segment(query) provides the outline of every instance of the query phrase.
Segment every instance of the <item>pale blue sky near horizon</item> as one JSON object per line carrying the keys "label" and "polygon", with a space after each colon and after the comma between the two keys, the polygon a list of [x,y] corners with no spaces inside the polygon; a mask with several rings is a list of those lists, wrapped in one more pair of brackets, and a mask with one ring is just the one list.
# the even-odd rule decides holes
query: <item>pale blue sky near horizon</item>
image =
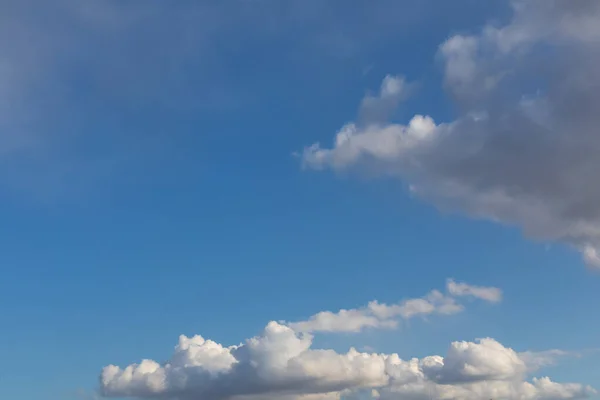
{"label": "pale blue sky near horizon", "polygon": [[342,351],[362,346],[408,358],[444,353],[451,341],[491,337],[518,351],[560,349],[584,353],[537,372],[559,382],[580,382],[600,389],[600,364],[596,361],[600,323],[596,316],[600,293],[600,275],[585,268],[580,255],[567,246],[528,239],[517,228],[445,212],[411,195],[405,183],[392,179],[304,170],[295,154],[314,141],[329,146],[341,125],[356,118],[357,108],[365,93],[375,93],[386,74],[399,74],[416,83],[414,94],[394,116],[405,123],[414,113],[427,113],[440,121],[451,120],[456,111],[443,89],[442,69],[436,59],[439,44],[456,32],[476,32],[488,21],[505,21],[511,12],[506,2],[459,0],[450,5],[437,2],[383,1],[367,13],[370,2],[356,0],[356,9],[337,0],[325,5],[296,1],[284,2],[258,1],[227,18],[240,1],[214,6],[208,2],[108,1],[82,11],[70,0],[60,0],[55,7],[35,1],[0,1],[1,42],[11,73],[0,85],[10,108],[0,101],[0,276],[0,399],[47,400],[75,399],[96,389],[101,368],[109,364],[127,365],[145,358],[168,359],[179,334],[197,334],[231,346],[257,334],[270,320],[300,321],[320,311],[359,307],[371,300],[392,303],[443,288],[448,278],[504,290],[501,304],[470,304],[462,314],[414,321],[397,330],[316,336],[315,345]]}

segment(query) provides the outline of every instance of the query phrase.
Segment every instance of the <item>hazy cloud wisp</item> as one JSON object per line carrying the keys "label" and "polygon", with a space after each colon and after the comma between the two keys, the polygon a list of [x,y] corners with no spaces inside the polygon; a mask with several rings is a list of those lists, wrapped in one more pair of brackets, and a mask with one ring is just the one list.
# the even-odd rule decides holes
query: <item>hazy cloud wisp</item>
{"label": "hazy cloud wisp", "polygon": [[407,299],[395,304],[386,304],[373,300],[363,307],[354,309],[344,309],[337,312],[323,311],[312,316],[307,320],[288,324],[295,331],[312,333],[319,332],[358,332],[367,328],[394,328],[398,326],[401,320],[406,320],[420,316],[422,317],[435,314],[442,315],[451,315],[463,311],[464,306],[457,301],[457,297],[471,295],[485,301],[495,303],[500,302],[502,291],[498,288],[473,286],[466,283],[459,283],[449,280],[447,285],[448,295],[437,290],[433,290],[423,297]]}

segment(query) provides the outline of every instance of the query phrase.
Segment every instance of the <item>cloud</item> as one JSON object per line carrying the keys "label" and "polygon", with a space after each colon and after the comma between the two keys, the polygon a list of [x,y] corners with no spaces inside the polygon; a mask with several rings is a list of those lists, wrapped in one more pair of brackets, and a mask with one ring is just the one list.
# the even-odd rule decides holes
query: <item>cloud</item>
{"label": "cloud", "polygon": [[[307,320],[289,324],[293,329],[304,332],[358,332],[366,328],[393,328],[397,326],[397,321],[389,318],[380,318],[374,314],[370,307],[366,307],[361,309],[341,310],[336,313],[328,311],[322,311],[312,316]],[[381,306],[387,308],[387,306],[383,305]]]}
{"label": "cloud", "polygon": [[405,77],[388,75],[382,80],[378,95],[366,95],[362,100],[359,111],[359,119],[365,122],[372,123],[385,121],[397,108],[400,102],[406,98],[410,94],[411,86],[406,82]]}
{"label": "cloud", "polygon": [[450,294],[454,296],[469,296],[473,297],[490,302],[495,303],[502,301],[502,292],[500,289],[493,287],[487,287],[470,285],[466,283],[458,283],[451,279],[447,280],[447,289]]}
{"label": "cloud", "polygon": [[[261,334],[236,345],[227,346],[198,335],[191,337],[181,336],[169,361],[163,364],[149,359],[121,368],[114,365],[105,366],[100,377],[100,393],[106,397],[127,397],[190,400],[200,398],[210,400],[259,400],[281,399],[288,400],[415,399],[429,399],[434,393],[436,398],[476,400],[486,397],[506,397],[535,400],[584,398],[596,392],[593,388],[575,383],[556,383],[545,377],[528,380],[529,374],[569,353],[559,350],[517,352],[490,338],[451,343],[444,357],[438,355],[403,360],[396,354],[380,354],[351,348],[345,353],[313,347],[313,332],[353,332],[369,327],[386,327],[398,318],[408,318],[435,313],[450,314],[461,310],[453,297],[434,290],[422,298],[408,299],[392,306],[372,302],[366,307],[332,313],[319,313],[306,321],[294,323],[269,322]],[[473,286],[448,280],[448,286],[460,296],[495,289]],[[482,295],[481,299],[492,302],[499,301],[498,297]]]}
{"label": "cloud", "polygon": [[493,396],[527,399],[567,399],[582,398],[596,392],[591,387],[578,384],[562,384],[543,378],[526,381],[526,364],[515,351],[489,338],[471,342],[455,342],[450,345],[446,357],[431,356],[420,359],[403,360],[396,354],[365,353],[352,349],[345,353],[312,348],[312,335],[295,332],[291,327],[271,321],[261,334],[235,346],[225,346],[198,336],[190,338],[181,336],[170,361],[163,364],[147,359],[123,368],[112,365],[105,367],[100,376],[101,394],[110,397],[128,397],[188,400],[201,398],[209,400],[228,399],[261,399],[328,400],[365,392],[382,399],[426,399],[433,392],[439,398],[472,400]]}
{"label": "cloud", "polygon": [[[444,294],[437,290],[433,290],[421,298],[406,299],[396,304],[390,305],[371,300],[366,306],[355,309],[344,309],[337,312],[323,311],[311,316],[308,320],[291,323],[288,325],[296,331],[313,333],[318,332],[358,332],[367,328],[396,328],[401,320],[407,320],[411,318],[436,314],[441,315],[449,315],[461,312],[464,308],[453,296],[463,296],[467,294],[474,296],[486,301],[497,302],[502,298],[500,289],[489,287],[476,287],[464,283],[457,284],[458,290],[453,286],[447,288],[455,290],[455,294],[450,291],[450,295]],[[473,293],[465,293],[465,291],[469,291]]]}
{"label": "cloud", "polygon": [[600,70],[596,67],[600,61],[600,3],[594,0],[571,2],[556,0],[514,0],[512,21],[500,27],[489,24],[477,35],[455,35],[440,45],[439,52],[444,68],[445,86],[460,115],[454,121],[441,123],[426,115],[415,115],[407,125],[397,123],[347,124],[337,133],[334,147],[327,149],[317,143],[304,149],[303,166],[316,169],[353,170],[366,168],[400,178],[409,184],[412,193],[443,208],[521,228],[526,236],[539,240],[563,242],[581,251],[587,266],[600,268],[600,187],[594,184],[600,165],[600,135],[597,130],[600,125]]}
{"label": "cloud", "polygon": [[543,368],[557,365],[560,360],[567,358],[579,358],[596,355],[600,350],[599,348],[590,348],[576,351],[568,351],[559,349],[555,349],[540,351],[527,351],[519,353],[519,357],[524,361],[527,367],[528,371],[532,372]]}
{"label": "cloud", "polygon": [[505,398],[550,400],[584,398],[596,393],[592,388],[574,384],[562,384],[554,382],[547,377],[533,378],[530,382],[488,381],[459,385],[433,385],[425,383],[415,383],[388,387],[378,390],[378,398],[382,400],[398,400],[402,399],[427,400],[433,398],[459,400],[478,400],[490,398]]}
{"label": "cloud", "polygon": [[[291,0],[274,7],[271,1],[228,0],[217,2],[167,2],[156,0],[126,2],[115,0],[100,1],[58,0],[48,2],[21,0],[0,3],[0,183],[27,190],[50,189],[64,184],[71,187],[107,176],[124,176],[118,170],[132,170],[132,164],[156,162],[183,129],[176,122],[186,117],[195,118],[201,113],[224,117],[234,110],[258,106],[266,97],[284,95],[283,85],[274,85],[281,93],[266,91],[264,80],[281,79],[285,84],[300,66],[303,71],[318,70],[324,82],[341,67],[362,68],[366,53],[384,41],[421,27],[421,20],[432,17],[428,10],[435,0],[414,3],[402,0],[361,1],[349,11],[345,1]],[[215,134],[200,126],[194,133]],[[378,103],[393,101],[386,94]],[[153,123],[147,121],[149,115],[156,117]],[[253,62],[245,64],[251,52]],[[456,0],[466,4],[472,0]],[[272,70],[281,72],[274,77]]]}
{"label": "cloud", "polygon": [[[468,5],[475,15],[489,12],[490,6],[473,5],[472,0],[457,0],[451,5],[443,5],[435,0],[413,1],[401,0],[360,1],[350,10],[345,1],[291,0],[273,7],[270,0],[230,0],[215,2],[167,2],[158,0],[130,1],[108,0],[104,1],[58,0],[48,2],[21,0],[0,2],[0,185],[44,200],[65,194],[89,195],[91,190],[103,190],[122,180],[134,180],[141,174],[148,176],[150,167],[162,172],[161,163],[177,154],[188,134],[201,135],[218,135],[220,130],[180,123],[186,119],[197,119],[204,114],[219,120],[242,108],[247,113],[272,98],[285,98],[287,82],[296,78],[298,68],[315,79],[305,90],[328,91],[349,78],[338,73],[341,67],[358,76],[371,54],[393,38],[410,36],[408,32],[419,34],[423,21],[464,23],[460,17],[446,11]],[[431,15],[431,5],[442,11]],[[252,62],[245,63],[251,53]]]}
{"label": "cloud", "polygon": [[506,348],[498,342],[490,338],[486,338],[473,342],[456,342],[452,343],[444,360],[436,358],[426,359],[425,372],[431,380],[441,383],[460,383],[477,381],[500,380],[509,380],[522,377],[527,369],[525,363],[514,350]]}
{"label": "cloud", "polygon": [[520,353],[519,356],[525,363],[529,371],[534,371],[546,367],[556,365],[560,358],[571,357],[579,357],[582,355],[577,352],[571,352],[558,349],[554,349],[538,352],[528,351]]}
{"label": "cloud", "polygon": [[[148,109],[169,109],[175,106],[183,113],[191,107],[202,108],[221,103],[219,96],[213,96],[214,86],[194,93],[190,84],[190,70],[197,67],[209,75],[207,41],[215,32],[217,21],[211,21],[211,7],[197,6],[186,8],[161,6],[158,2],[145,2],[141,7],[134,2],[57,0],[51,3],[23,0],[0,3],[0,50],[3,55],[0,65],[0,184],[31,192],[53,192],[65,183],[78,184],[103,178],[107,173],[111,175],[115,167],[131,167],[131,161],[149,161],[147,154],[153,152],[158,133],[143,127],[145,121],[134,118]],[[221,92],[226,93],[229,89],[223,85]],[[209,80],[204,77],[193,82]],[[193,95],[195,102],[188,101]]]}

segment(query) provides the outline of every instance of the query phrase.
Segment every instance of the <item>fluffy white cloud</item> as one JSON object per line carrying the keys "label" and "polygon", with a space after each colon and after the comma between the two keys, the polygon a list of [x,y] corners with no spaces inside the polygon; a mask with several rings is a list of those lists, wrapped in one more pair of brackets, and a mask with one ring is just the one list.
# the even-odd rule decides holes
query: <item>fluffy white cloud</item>
{"label": "fluffy white cloud", "polygon": [[432,393],[443,399],[480,399],[484,397],[510,397],[516,399],[569,399],[585,397],[595,391],[591,388],[578,384],[562,384],[553,382],[548,378],[534,379],[527,383],[525,363],[514,350],[505,347],[493,339],[482,339],[475,342],[456,342],[451,344],[446,357],[431,356],[420,359],[403,360],[396,354],[361,353],[351,348],[345,355],[334,351],[312,348],[312,335],[295,332],[291,327],[270,321],[261,335],[246,340],[243,344],[227,347],[197,336],[191,338],[181,337],[170,362],[162,364],[148,360],[122,368],[112,365],[104,367],[100,379],[103,396],[176,399],[245,399],[333,400],[367,391],[372,398],[391,399],[426,399]]}
{"label": "fluffy white cloud", "polygon": [[593,389],[576,384],[560,384],[552,381],[547,377],[535,378],[530,382],[490,381],[459,385],[432,385],[424,383],[409,384],[395,387],[391,386],[378,391],[380,400],[427,400],[431,399],[458,400],[505,399],[532,400],[550,399],[554,400],[580,398],[586,397],[595,392]]}
{"label": "fluffy white cloud", "polygon": [[597,131],[600,124],[600,69],[596,68],[600,60],[600,2],[593,0],[572,1],[552,0],[513,0],[514,15],[509,23],[500,27],[488,25],[477,35],[455,35],[440,46],[439,53],[444,62],[445,83],[461,114],[455,121],[437,124],[430,116],[416,115],[408,124],[359,122],[346,125],[337,133],[333,148],[327,149],[315,144],[305,149],[303,156],[304,166],[317,169],[330,168],[338,170],[366,167],[386,175],[395,175],[409,183],[413,193],[441,207],[470,215],[520,227],[526,235],[538,239],[567,243],[581,251],[585,262],[591,267],[600,267],[600,187],[594,184],[600,165],[600,136]]}
{"label": "fluffy white cloud", "polygon": [[522,377],[527,369],[525,363],[513,349],[508,349],[496,341],[490,338],[485,338],[475,342],[454,342],[450,347],[445,359],[427,359],[425,371],[429,378],[440,383],[451,383],[496,380],[509,380]]}
{"label": "fluffy white cloud", "polygon": [[310,394],[338,392],[347,388],[381,386],[387,383],[385,371],[385,358],[376,354],[360,353],[353,349],[344,355],[328,350],[311,350],[312,336],[305,334],[298,334],[289,327],[275,322],[270,322],[261,335],[247,340],[240,346],[223,347],[197,337],[194,341],[182,338],[183,342],[194,343],[190,347],[178,345],[170,362],[164,365],[148,360],[121,369],[114,366],[105,367],[101,377],[102,393],[111,396],[160,396],[178,398],[191,398],[222,399],[234,396],[268,394]]}
{"label": "fluffy white cloud", "polygon": [[371,300],[366,306],[355,309],[344,309],[337,312],[323,311],[314,315],[307,320],[288,324],[295,330],[301,332],[357,332],[367,328],[393,328],[397,327],[401,319],[405,320],[416,317],[436,314],[443,315],[451,315],[462,311],[464,307],[458,303],[455,297],[469,295],[491,302],[497,302],[501,300],[501,290],[493,287],[483,287],[471,286],[465,283],[457,283],[448,280],[448,288],[449,294],[444,294],[437,290],[433,290],[423,297],[404,300],[396,304],[390,305]]}

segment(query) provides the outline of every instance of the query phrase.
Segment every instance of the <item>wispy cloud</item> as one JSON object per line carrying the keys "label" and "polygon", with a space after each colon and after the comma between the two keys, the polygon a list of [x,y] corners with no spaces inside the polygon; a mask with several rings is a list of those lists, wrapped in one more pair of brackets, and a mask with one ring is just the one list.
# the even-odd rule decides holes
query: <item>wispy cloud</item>
{"label": "wispy cloud", "polygon": [[289,326],[296,331],[303,332],[358,332],[364,329],[371,328],[393,329],[397,327],[402,320],[431,315],[450,315],[464,311],[464,306],[457,302],[456,296],[466,296],[466,290],[474,290],[477,294],[472,296],[495,303],[500,301],[500,289],[492,287],[477,287],[462,283],[461,290],[456,290],[454,281],[448,280],[449,294],[445,294],[437,290],[433,290],[423,297],[418,298],[406,299],[395,304],[386,304],[375,301],[371,301],[364,307],[352,309],[344,309],[337,312],[325,311],[320,312],[303,321],[290,323]]}
{"label": "wispy cloud", "polygon": [[493,287],[478,286],[472,285],[462,282],[459,283],[450,278],[447,282],[447,290],[451,295],[460,297],[463,296],[469,296],[494,303],[500,302],[502,299],[502,292],[499,288]]}

